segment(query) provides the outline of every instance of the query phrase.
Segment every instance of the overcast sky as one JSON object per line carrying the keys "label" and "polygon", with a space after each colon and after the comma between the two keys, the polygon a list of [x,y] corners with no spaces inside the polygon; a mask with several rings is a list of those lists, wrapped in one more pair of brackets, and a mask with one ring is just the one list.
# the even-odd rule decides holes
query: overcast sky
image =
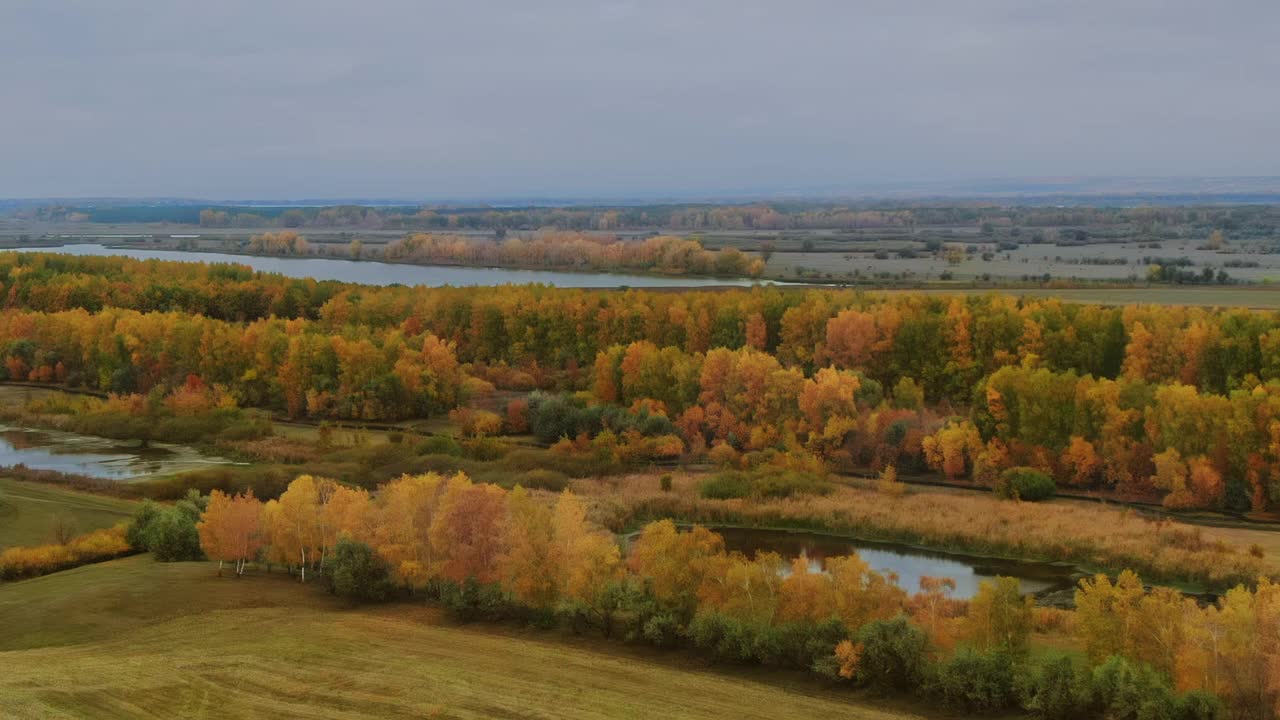
{"label": "overcast sky", "polygon": [[455,2],[200,0],[0,0],[0,197],[161,195],[210,198],[610,196],[804,191],[885,182],[1058,175],[1280,175],[1280,0],[956,0],[812,1],[699,0]]}

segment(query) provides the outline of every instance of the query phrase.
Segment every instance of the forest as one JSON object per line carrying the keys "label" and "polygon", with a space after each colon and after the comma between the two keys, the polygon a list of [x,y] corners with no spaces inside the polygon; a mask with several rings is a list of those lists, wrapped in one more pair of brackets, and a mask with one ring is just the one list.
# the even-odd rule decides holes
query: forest
{"label": "forest", "polygon": [[[779,668],[877,695],[910,695],[963,714],[1023,712],[1042,718],[1273,718],[1280,700],[1280,602],[1266,548],[1229,543],[1197,526],[1116,508],[1045,502],[1057,494],[1233,518],[1270,519],[1280,501],[1280,314],[1157,305],[1102,306],[1033,298],[769,287],[676,292],[509,286],[488,289],[377,287],[293,279],[236,266],[34,254],[0,256],[0,380],[64,390],[3,412],[7,420],[128,440],[202,443],[247,462],[126,485],[10,467],[5,473],[21,480],[144,500],[127,523],[0,552],[0,578],[16,581],[145,551],[161,562],[208,559],[232,579],[277,568],[352,604],[427,602],[461,622],[502,623],[696,655],[719,665]],[[926,576],[913,588],[853,553],[825,559],[821,568],[771,552],[736,553],[709,527],[794,527],[1108,571],[1084,573],[1066,602],[1041,605],[1012,578],[985,579],[973,597],[954,598],[954,581]],[[1213,589],[1211,599],[1185,595],[1177,584]],[[382,427],[387,441],[371,445],[362,426]],[[956,496],[921,491],[933,485],[956,490]]]}
{"label": "forest", "polygon": [[[240,406],[269,409],[289,418],[381,421],[443,414],[499,393],[541,391],[540,399],[653,416],[651,435],[678,435],[680,453],[746,469],[800,457],[834,470],[935,472],[950,480],[991,485],[1009,468],[1029,467],[1049,475],[1058,486],[1163,502],[1169,508],[1214,508],[1268,513],[1280,497],[1280,316],[1273,313],[1162,306],[1107,307],[996,295],[957,297],[764,288],[710,292],[585,291],[511,286],[480,294],[466,289],[370,288],[254,274],[246,268],[16,254],[0,259],[6,308],[0,316],[0,372],[5,379],[56,384],[119,395],[168,393],[196,378]],[[559,410],[532,430],[546,441],[590,441],[602,431],[628,428],[598,419],[580,427]],[[516,398],[517,407],[487,408],[517,418],[530,399]]]}

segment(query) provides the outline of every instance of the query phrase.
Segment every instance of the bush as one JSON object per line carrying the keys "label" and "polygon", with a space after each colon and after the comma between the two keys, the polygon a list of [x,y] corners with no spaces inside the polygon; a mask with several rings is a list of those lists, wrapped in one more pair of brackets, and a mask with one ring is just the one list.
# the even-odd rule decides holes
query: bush
{"label": "bush", "polygon": [[145,534],[147,549],[153,553],[156,560],[163,562],[173,562],[204,559],[196,526],[203,509],[193,500],[182,500],[172,507],[161,510],[151,522]]}
{"label": "bush", "polygon": [[357,601],[383,601],[390,595],[392,587],[389,570],[385,562],[367,545],[344,537],[334,547],[332,553],[326,557],[324,565],[325,575],[331,593],[344,598]]}
{"label": "bush", "polygon": [[878,692],[905,691],[912,690],[920,685],[925,673],[925,652],[927,641],[924,631],[912,624],[904,616],[887,621],[875,621],[863,626],[857,634],[857,642],[863,646],[855,677],[858,682]]}
{"label": "bush", "polygon": [[512,614],[512,610],[501,587],[497,583],[481,584],[472,577],[461,583],[444,582],[439,589],[439,594],[442,605],[461,621],[470,622],[478,620],[493,621],[505,619]]}
{"label": "bush", "polygon": [[699,496],[708,499],[727,499],[744,498],[752,495],[752,485],[745,473],[733,471],[718,474],[703,481],[699,486]]}
{"label": "bush", "polygon": [[665,474],[660,477],[659,483],[661,491],[666,492],[672,491],[673,479],[671,474]]}
{"label": "bush", "polygon": [[126,531],[126,539],[132,549],[137,552],[144,552],[148,549],[150,528],[163,509],[151,500],[146,500],[136,511]]}
{"label": "bush", "polygon": [[1017,702],[1016,681],[1013,658],[1009,653],[999,650],[983,654],[967,648],[957,653],[953,658],[937,667],[927,683],[927,691],[941,702],[947,708],[968,713],[987,715],[1000,712],[1015,706]]}
{"label": "bush", "polygon": [[1046,474],[1033,468],[1025,467],[1013,467],[1002,472],[993,490],[998,497],[1034,502],[1052,497],[1056,489],[1053,479]]}
{"label": "bush", "polygon": [[1080,717],[1081,709],[1084,704],[1088,680],[1087,676],[1082,677],[1077,671],[1070,657],[1062,656],[1046,661],[1029,688],[1026,705],[1035,717],[1045,720],[1073,720]]}
{"label": "bush", "polygon": [[0,580],[13,580],[38,576],[86,564],[114,558],[128,553],[132,549],[126,538],[126,528],[122,524],[111,528],[99,530],[73,538],[65,544],[57,544],[29,547],[12,547],[0,552]]}
{"label": "bush", "polygon": [[847,628],[838,620],[818,622],[791,622],[774,625],[766,623],[741,619],[711,611],[699,613],[689,625],[686,633],[693,645],[719,661],[742,663],[752,662],[772,666],[806,670],[815,668],[823,659],[832,656],[836,644],[848,634]]}
{"label": "bush", "polygon": [[749,496],[761,498],[784,498],[799,495],[824,495],[830,492],[830,485],[815,475],[788,469],[765,467],[750,471],[727,471],[719,473],[700,483],[699,492],[702,498],[715,499],[745,498]]}
{"label": "bush", "polygon": [[512,447],[498,438],[482,436],[464,440],[462,444],[463,455],[468,458],[481,461],[491,461],[501,459]]}
{"label": "bush", "polygon": [[1148,665],[1136,665],[1119,656],[1112,656],[1094,670],[1085,699],[1087,708],[1096,716],[1114,720],[1191,720],[1199,718],[1216,718],[1221,712],[1221,706],[1215,698],[1204,693],[1193,693],[1179,699],[1170,687],[1165,677]]}
{"label": "bush", "polygon": [[415,451],[418,455],[444,455],[458,457],[463,455],[462,447],[452,437],[443,435],[434,435],[426,438],[416,446]]}
{"label": "bush", "polygon": [[657,647],[664,648],[675,647],[679,642],[681,629],[679,619],[675,613],[666,612],[653,615],[643,622],[642,633],[644,640]]}
{"label": "bush", "polygon": [[569,484],[569,477],[565,474],[556,470],[542,469],[535,469],[522,472],[514,477],[512,486],[519,485],[527,489],[537,489],[558,492],[565,490]]}

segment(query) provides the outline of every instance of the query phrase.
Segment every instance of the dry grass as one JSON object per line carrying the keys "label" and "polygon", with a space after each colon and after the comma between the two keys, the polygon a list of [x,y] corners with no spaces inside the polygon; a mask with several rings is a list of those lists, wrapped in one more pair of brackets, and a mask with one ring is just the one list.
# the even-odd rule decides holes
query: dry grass
{"label": "dry grass", "polygon": [[57,530],[61,529],[70,535],[77,535],[112,526],[131,517],[138,504],[133,501],[74,491],[52,486],[20,481],[8,478],[0,478],[0,548],[46,544],[57,541]]}
{"label": "dry grass", "polygon": [[667,516],[695,522],[805,528],[844,533],[863,538],[901,542],[943,549],[1028,559],[1069,562],[1100,570],[1134,569],[1152,581],[1191,583],[1219,587],[1250,581],[1270,568],[1263,560],[1250,554],[1248,545],[1239,545],[1199,527],[1172,521],[1150,521],[1129,510],[1074,503],[1023,503],[999,500],[988,495],[914,489],[898,498],[871,489],[845,486],[824,497],[807,496],[770,500],[707,500],[697,497],[698,475],[677,474],[672,492],[661,492],[657,475],[636,475],[614,480],[578,481],[573,488],[592,500],[594,518],[616,530],[652,517]]}
{"label": "dry grass", "polygon": [[714,672],[680,654],[666,655],[547,634],[443,623],[437,614],[418,605],[403,604],[367,609],[345,609],[317,588],[301,586],[281,576],[216,577],[212,565],[201,563],[159,564],[142,555],[0,587],[0,627],[21,629],[0,636],[0,695],[7,718],[255,718],[757,718],[764,720],[839,716],[859,720],[898,720],[921,717],[793,676],[750,671]]}

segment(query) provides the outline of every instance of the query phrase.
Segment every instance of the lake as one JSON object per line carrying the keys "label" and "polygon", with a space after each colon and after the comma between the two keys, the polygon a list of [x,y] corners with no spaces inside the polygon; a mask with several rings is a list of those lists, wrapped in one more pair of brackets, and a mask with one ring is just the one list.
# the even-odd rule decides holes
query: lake
{"label": "lake", "polygon": [[157,475],[187,471],[232,462],[222,458],[204,455],[190,447],[164,443],[152,443],[144,448],[137,444],[55,430],[40,430],[4,425],[0,425],[0,466],[24,465],[30,469],[56,471],[118,481],[131,481]]}
{"label": "lake", "polygon": [[899,585],[909,593],[917,592],[921,577],[951,578],[957,584],[952,596],[958,599],[969,599],[975,595],[981,582],[1000,576],[1017,577],[1024,594],[1038,594],[1069,589],[1073,586],[1075,568],[1061,564],[1000,559],[938,552],[898,544],[873,542],[811,532],[724,527],[710,527],[724,538],[727,550],[741,552],[749,557],[760,551],[776,552],[785,559],[806,558],[814,571],[821,570],[826,558],[856,553],[877,572],[896,574]]}
{"label": "lake", "polygon": [[95,243],[78,243],[52,247],[8,248],[4,250],[24,252],[47,252],[94,256],[124,256],[133,258],[189,262],[234,263],[250,266],[256,270],[297,278],[308,278],[374,285],[441,286],[479,286],[538,283],[567,288],[607,288],[628,287],[647,288],[682,287],[750,286],[762,281],[747,279],[690,277],[671,277],[604,273],[422,265],[325,258],[273,257],[197,251],[156,250],[109,246]]}

